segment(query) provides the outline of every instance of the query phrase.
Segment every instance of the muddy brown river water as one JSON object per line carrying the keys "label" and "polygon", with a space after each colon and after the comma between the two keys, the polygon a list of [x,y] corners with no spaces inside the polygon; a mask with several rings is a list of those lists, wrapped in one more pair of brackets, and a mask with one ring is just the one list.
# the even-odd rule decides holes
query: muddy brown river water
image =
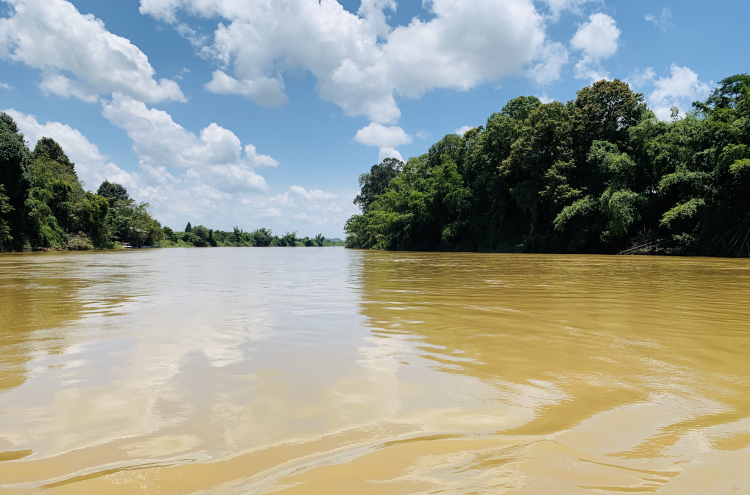
{"label": "muddy brown river water", "polygon": [[615,493],[750,494],[750,261],[725,259],[365,252],[331,248],[221,248],[121,252],[0,255],[0,494],[438,494],[611,494]]}

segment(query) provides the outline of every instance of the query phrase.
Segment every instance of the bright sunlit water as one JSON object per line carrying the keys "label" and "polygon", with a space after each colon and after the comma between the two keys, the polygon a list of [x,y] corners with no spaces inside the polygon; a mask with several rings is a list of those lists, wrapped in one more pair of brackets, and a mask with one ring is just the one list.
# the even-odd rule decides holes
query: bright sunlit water
{"label": "bright sunlit water", "polygon": [[586,494],[592,493],[746,494],[750,492],[750,266],[749,260],[628,257],[360,252],[334,248],[223,248],[94,253],[0,255],[0,493],[93,494],[419,494]]}

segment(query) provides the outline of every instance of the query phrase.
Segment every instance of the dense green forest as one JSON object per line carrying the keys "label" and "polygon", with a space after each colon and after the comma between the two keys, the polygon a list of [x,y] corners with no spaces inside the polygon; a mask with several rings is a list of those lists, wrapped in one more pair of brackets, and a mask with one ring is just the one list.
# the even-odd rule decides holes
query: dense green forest
{"label": "dense green forest", "polygon": [[544,104],[534,97],[517,97],[487,120],[486,126],[473,129],[462,135],[447,135],[425,153],[404,163],[388,158],[360,177],[361,194],[354,201],[363,211],[347,220],[347,247],[399,250],[665,254],[720,256],[749,256],[750,248],[750,76],[744,74],[725,78],[704,102],[696,102],[683,119],[674,107],[671,122],[660,121],[644,102],[644,98],[622,81],[601,81],[579,91],[575,100]]}
{"label": "dense green forest", "polygon": [[150,215],[148,203],[137,203],[122,185],[105,181],[95,193],[85,190],[75,171],[75,166],[58,143],[47,137],[38,140],[32,152],[10,115],[2,113],[0,117],[0,251],[47,250],[83,250],[97,248],[156,246],[204,247],[211,246],[324,246],[343,245],[343,241],[327,239],[320,234],[314,238],[298,238],[296,231],[277,237],[268,229],[245,232],[237,228],[232,232],[210,230],[202,226],[191,227],[189,223],[184,232],[175,232],[168,227],[163,227]]}
{"label": "dense green forest", "polygon": [[163,247],[222,247],[226,246],[239,247],[320,247],[343,246],[344,242],[339,239],[327,239],[321,233],[312,238],[307,237],[301,238],[297,237],[297,232],[288,232],[281,236],[275,236],[271,230],[262,227],[252,232],[246,232],[236,227],[231,232],[209,229],[201,225],[192,226],[189,222],[183,232],[176,232],[165,226],[163,230],[164,236]]}
{"label": "dense green forest", "polygon": [[49,138],[41,138],[31,151],[10,115],[2,113],[0,117],[0,251],[110,248],[124,241],[136,246],[157,243],[163,236],[161,225],[149,215],[148,204],[135,202],[120,185],[104,182],[96,193],[85,190],[75,171],[75,167],[58,143]]}

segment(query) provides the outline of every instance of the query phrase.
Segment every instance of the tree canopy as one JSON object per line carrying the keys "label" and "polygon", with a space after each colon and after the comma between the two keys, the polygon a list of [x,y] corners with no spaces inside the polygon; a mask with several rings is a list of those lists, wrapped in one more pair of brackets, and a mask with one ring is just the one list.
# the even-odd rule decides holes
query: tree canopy
{"label": "tree canopy", "polygon": [[126,242],[136,246],[158,242],[163,236],[160,224],[152,218],[145,203],[138,204],[129,197],[124,187],[115,183],[105,182],[100,186],[97,194],[85,190],[75,171],[75,167],[59,144],[50,138],[44,137],[37,142],[32,153],[28,147],[16,124],[9,115],[2,113],[0,117],[0,250],[85,249],[111,247],[117,243]]}
{"label": "tree canopy", "polygon": [[125,187],[117,183],[112,183],[108,181],[104,181],[97,190],[97,194],[107,199],[112,205],[117,201],[126,201],[130,199]]}
{"label": "tree canopy", "polygon": [[643,96],[621,81],[600,81],[579,91],[574,101],[543,103],[534,97],[518,97],[488,119],[485,125],[466,132],[463,136],[447,135],[423,155],[398,164],[385,161],[360,178],[361,193],[354,201],[363,211],[347,220],[347,247],[406,250],[465,250],[523,252],[637,253],[732,256],[750,256],[750,76],[742,74],[724,79],[704,102],[697,102],[684,118],[675,117],[672,122],[661,122],[645,104]]}

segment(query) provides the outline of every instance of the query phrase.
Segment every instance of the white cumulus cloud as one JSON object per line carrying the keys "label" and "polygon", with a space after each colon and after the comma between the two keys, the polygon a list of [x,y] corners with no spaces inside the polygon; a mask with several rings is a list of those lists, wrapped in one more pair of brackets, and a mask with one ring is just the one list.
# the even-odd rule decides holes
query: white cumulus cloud
{"label": "white cumulus cloud", "polygon": [[355,141],[361,144],[382,148],[394,148],[412,142],[412,137],[401,128],[396,126],[386,126],[376,123],[372,123],[357,132],[354,138]]}
{"label": "white cumulus cloud", "polygon": [[0,82],[0,88],[10,91],[14,90],[14,87],[6,83],[2,82]]}
{"label": "white cumulus cloud", "polygon": [[542,56],[541,60],[529,70],[529,76],[535,80],[539,85],[547,85],[560,79],[561,68],[569,62],[569,51],[560,43],[547,43],[541,52]]}
{"label": "white cumulus cloud", "polygon": [[455,134],[462,136],[468,131],[474,128],[475,127],[469,126],[463,126],[458,129],[456,129]]}
{"label": "white cumulus cloud", "polygon": [[285,101],[283,76],[286,71],[302,69],[310,72],[317,80],[317,89],[322,99],[337,104],[348,116],[364,115],[379,124],[395,122],[401,115],[394,95],[415,98],[435,88],[469,89],[481,83],[512,75],[526,74],[533,68],[532,77],[545,83],[557,79],[560,66],[566,61],[564,48],[547,40],[544,17],[536,10],[533,0],[433,0],[424,3],[431,16],[429,20],[414,19],[407,25],[392,27],[386,23],[386,14],[397,7],[395,0],[363,0],[357,14],[350,13],[335,0],[141,0],[140,11],[184,29],[180,15],[222,19],[210,42],[200,47],[201,55],[214,58],[220,67],[205,87],[210,91],[243,95],[263,105],[277,105]]}
{"label": "white cumulus cloud", "polygon": [[232,77],[220,70],[216,70],[212,76],[212,80],[204,85],[205,89],[211,92],[219,94],[239,94],[252,99],[264,106],[273,107],[285,103],[288,99],[284,91],[284,85],[283,80],[269,77],[259,77],[253,80],[239,80]]}
{"label": "white cumulus cloud", "polygon": [[692,102],[706,98],[710,93],[713,83],[706,83],[699,80],[697,73],[686,67],[681,67],[673,63],[671,67],[671,76],[653,80],[654,91],[648,97],[648,101],[657,116],[664,121],[671,117],[671,107],[678,107],[683,115],[691,107]]}
{"label": "white cumulus cloud", "polygon": [[[10,6],[9,17],[0,17],[0,59],[24,64],[42,71],[40,87],[44,92],[66,97],[72,96],[87,101],[96,101],[99,95],[121,92],[143,101],[154,102],[169,100],[185,101],[185,97],[176,82],[165,79],[156,80],[154,70],[145,54],[127,39],[109,32],[102,21],[90,14],[82,15],[71,2],[63,0],[2,0]],[[73,74],[74,78],[69,77],[63,73]]]}
{"label": "white cumulus cloud", "polygon": [[219,190],[229,192],[245,190],[262,192],[267,190],[266,181],[252,170],[251,165],[262,164],[266,166],[278,164],[271,156],[258,155],[254,146],[248,144],[244,158],[240,140],[233,132],[214,123],[201,130],[199,135],[194,134],[175,122],[167,112],[153,108],[149,109],[144,103],[115,92],[111,101],[102,102],[103,114],[111,123],[125,130],[133,142],[133,148],[142,164],[159,167],[177,167],[190,168],[194,174],[201,177]]}
{"label": "white cumulus cloud", "polygon": [[378,163],[382,162],[385,158],[395,158],[401,161],[404,161],[402,155],[396,150],[392,148],[382,148],[379,150]]}
{"label": "white cumulus cloud", "polygon": [[258,154],[255,146],[251,144],[245,147],[246,162],[252,167],[275,167],[279,165],[279,162],[270,156],[266,155]]}
{"label": "white cumulus cloud", "polygon": [[615,54],[618,48],[618,42],[621,32],[617,27],[614,19],[606,14],[596,13],[591,15],[588,22],[581,25],[571,40],[570,44],[575,49],[581,51],[583,55],[581,59],[576,65],[574,71],[575,77],[579,79],[590,79],[591,82],[609,78],[609,74],[602,66],[602,61],[611,57]]}

